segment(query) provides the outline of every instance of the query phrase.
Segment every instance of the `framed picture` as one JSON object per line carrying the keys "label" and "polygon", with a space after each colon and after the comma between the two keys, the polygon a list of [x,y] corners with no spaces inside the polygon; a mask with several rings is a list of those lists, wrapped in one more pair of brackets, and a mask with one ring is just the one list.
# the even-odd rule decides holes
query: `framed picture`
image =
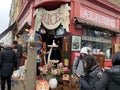
{"label": "framed picture", "polygon": [[115,43],[114,46],[115,44],[114,51],[115,52],[116,52],[120,51],[120,44]]}
{"label": "framed picture", "polygon": [[71,51],[80,51],[81,45],[81,36],[72,36],[72,40],[71,45],[72,43],[71,47]]}

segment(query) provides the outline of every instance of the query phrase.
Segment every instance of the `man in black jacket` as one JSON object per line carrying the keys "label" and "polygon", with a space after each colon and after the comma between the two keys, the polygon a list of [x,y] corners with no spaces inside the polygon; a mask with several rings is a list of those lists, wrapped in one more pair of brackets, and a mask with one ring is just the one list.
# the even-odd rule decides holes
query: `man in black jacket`
{"label": "man in black jacket", "polygon": [[23,49],[21,45],[19,45],[17,41],[14,41],[13,43],[13,47],[17,55],[17,66],[18,64],[17,68],[18,66],[19,68],[20,64],[22,57]]}
{"label": "man in black jacket", "polygon": [[3,48],[4,47],[0,45],[0,52]]}
{"label": "man in black jacket", "polygon": [[11,90],[11,76],[13,72],[13,71],[16,67],[17,66],[16,55],[14,51],[13,51],[11,46],[9,45],[4,45],[4,49],[0,52],[0,70],[1,84],[1,90],[5,90],[5,80],[7,80],[8,90]]}

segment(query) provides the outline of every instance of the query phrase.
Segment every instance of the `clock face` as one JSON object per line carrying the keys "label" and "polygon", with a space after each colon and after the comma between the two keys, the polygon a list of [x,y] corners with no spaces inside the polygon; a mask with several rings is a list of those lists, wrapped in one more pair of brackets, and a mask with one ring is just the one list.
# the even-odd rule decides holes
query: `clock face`
{"label": "clock face", "polygon": [[64,28],[60,28],[56,30],[56,35],[63,35],[65,32]]}

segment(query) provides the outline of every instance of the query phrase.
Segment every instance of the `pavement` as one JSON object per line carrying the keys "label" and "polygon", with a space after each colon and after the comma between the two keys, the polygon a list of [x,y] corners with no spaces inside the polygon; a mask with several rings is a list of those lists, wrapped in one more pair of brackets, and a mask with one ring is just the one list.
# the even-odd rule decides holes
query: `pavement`
{"label": "pavement", "polygon": [[[25,90],[24,87],[25,89],[24,81],[22,81],[12,80],[11,83],[12,89],[10,90]],[[6,85],[5,88],[6,86],[5,90],[7,90],[7,83]],[[0,90],[1,90],[1,83],[0,85]]]}

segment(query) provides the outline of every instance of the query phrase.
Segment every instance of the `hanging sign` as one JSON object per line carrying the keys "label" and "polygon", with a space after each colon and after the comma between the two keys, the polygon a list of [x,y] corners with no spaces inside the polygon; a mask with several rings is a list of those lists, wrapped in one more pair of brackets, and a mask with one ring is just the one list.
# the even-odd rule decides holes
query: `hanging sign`
{"label": "hanging sign", "polygon": [[53,29],[59,26],[61,22],[60,16],[61,14],[59,9],[52,11],[47,11],[45,10],[42,16],[42,21],[43,25],[50,29]]}
{"label": "hanging sign", "polygon": [[46,10],[43,8],[36,9],[35,14],[34,12],[35,20],[35,31],[36,31],[40,28],[41,24],[41,23],[49,30],[53,30],[59,26],[60,24],[64,26],[62,27],[65,28],[68,33],[69,29],[69,22],[70,24],[69,20],[69,16],[70,12],[69,14],[70,8],[68,5],[69,4],[64,4],[66,5],[61,5],[60,8],[58,8],[55,10],[50,11]]}

